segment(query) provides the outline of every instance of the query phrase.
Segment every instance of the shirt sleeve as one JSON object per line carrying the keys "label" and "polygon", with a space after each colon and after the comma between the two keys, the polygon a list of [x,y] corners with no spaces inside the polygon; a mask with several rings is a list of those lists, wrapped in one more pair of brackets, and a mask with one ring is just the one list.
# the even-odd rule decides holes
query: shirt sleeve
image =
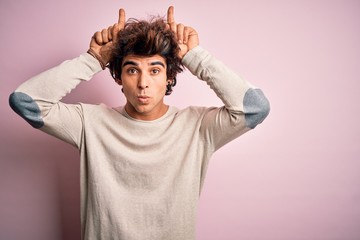
{"label": "shirt sleeve", "polygon": [[239,136],[251,129],[255,128],[259,124],[266,118],[270,110],[270,105],[262,90],[252,85],[215,58],[207,51],[200,46],[196,46],[183,57],[183,63],[189,70],[189,71],[200,79],[205,81],[222,101],[225,106],[218,108],[209,108],[202,120],[202,126],[200,130],[206,139],[213,147],[214,151]]}
{"label": "shirt sleeve", "polygon": [[9,103],[12,109],[23,118],[32,126],[61,139],[77,147],[81,146],[80,145],[83,126],[83,121],[82,108],[80,104],[65,104],[59,101],[69,93],[81,82],[90,80],[97,72],[101,71],[101,67],[98,61],[89,54],[85,53],[78,57],[64,62],[57,66],[39,74],[20,85],[9,97]]}

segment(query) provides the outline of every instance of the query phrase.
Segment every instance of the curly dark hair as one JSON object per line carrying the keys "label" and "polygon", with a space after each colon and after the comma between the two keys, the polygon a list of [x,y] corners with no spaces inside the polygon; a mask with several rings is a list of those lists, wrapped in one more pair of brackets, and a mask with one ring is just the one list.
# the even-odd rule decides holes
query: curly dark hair
{"label": "curly dark hair", "polygon": [[170,95],[172,92],[172,87],[176,85],[176,74],[182,72],[184,68],[180,57],[178,56],[179,48],[175,35],[167,26],[166,22],[161,18],[154,18],[149,21],[132,19],[129,19],[124,28],[119,32],[118,41],[115,45],[108,66],[112,77],[117,81],[121,79],[122,64],[123,60],[127,55],[152,56],[157,54],[161,56],[166,60],[167,70],[167,78],[173,81],[167,85],[166,95]]}

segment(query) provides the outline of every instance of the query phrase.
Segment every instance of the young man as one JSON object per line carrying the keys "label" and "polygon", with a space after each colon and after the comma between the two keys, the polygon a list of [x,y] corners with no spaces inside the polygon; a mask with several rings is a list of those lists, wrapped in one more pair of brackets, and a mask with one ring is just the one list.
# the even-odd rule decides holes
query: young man
{"label": "young man", "polygon": [[[263,93],[238,76],[200,47],[197,32],[192,28],[174,22],[173,7],[169,7],[167,21],[161,20],[125,22],[125,11],[120,9],[118,23],[93,35],[89,51],[74,59],[65,62],[23,83],[10,97],[10,106],[34,127],[53,135],[79,148],[81,160],[81,214],[83,239],[177,239],[186,240],[195,239],[195,227],[197,204],[210,157],[220,147],[256,126],[266,117],[269,111],[269,104]],[[112,108],[102,105],[76,104],[65,104],[59,101],[81,82],[89,80],[98,72],[109,67],[111,73],[126,97],[126,104],[120,107]],[[170,94],[176,82],[176,74],[182,71],[182,66],[186,67],[196,76],[207,83],[224,103],[221,108],[190,107],[180,110],[164,103],[164,94]]]}

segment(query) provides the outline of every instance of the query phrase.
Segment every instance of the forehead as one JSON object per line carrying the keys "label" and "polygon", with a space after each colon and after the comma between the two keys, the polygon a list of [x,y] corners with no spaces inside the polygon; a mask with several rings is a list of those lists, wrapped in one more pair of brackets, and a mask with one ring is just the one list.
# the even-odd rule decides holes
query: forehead
{"label": "forehead", "polygon": [[139,66],[146,66],[153,65],[157,63],[162,63],[165,67],[166,65],[166,59],[161,56],[157,54],[156,55],[150,56],[129,55],[128,55],[125,57],[124,57],[122,65],[123,65],[129,62],[134,63]]}

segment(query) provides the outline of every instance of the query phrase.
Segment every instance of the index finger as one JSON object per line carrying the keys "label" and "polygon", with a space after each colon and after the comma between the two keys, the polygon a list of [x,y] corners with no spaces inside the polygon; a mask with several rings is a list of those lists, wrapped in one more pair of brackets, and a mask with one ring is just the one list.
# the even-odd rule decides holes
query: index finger
{"label": "index finger", "polygon": [[169,23],[173,23],[174,21],[174,8],[175,7],[171,6],[168,8],[167,17],[167,22]]}
{"label": "index finger", "polygon": [[119,27],[120,29],[124,28],[125,24],[125,10],[121,8],[120,10],[119,8],[119,17],[118,21]]}

